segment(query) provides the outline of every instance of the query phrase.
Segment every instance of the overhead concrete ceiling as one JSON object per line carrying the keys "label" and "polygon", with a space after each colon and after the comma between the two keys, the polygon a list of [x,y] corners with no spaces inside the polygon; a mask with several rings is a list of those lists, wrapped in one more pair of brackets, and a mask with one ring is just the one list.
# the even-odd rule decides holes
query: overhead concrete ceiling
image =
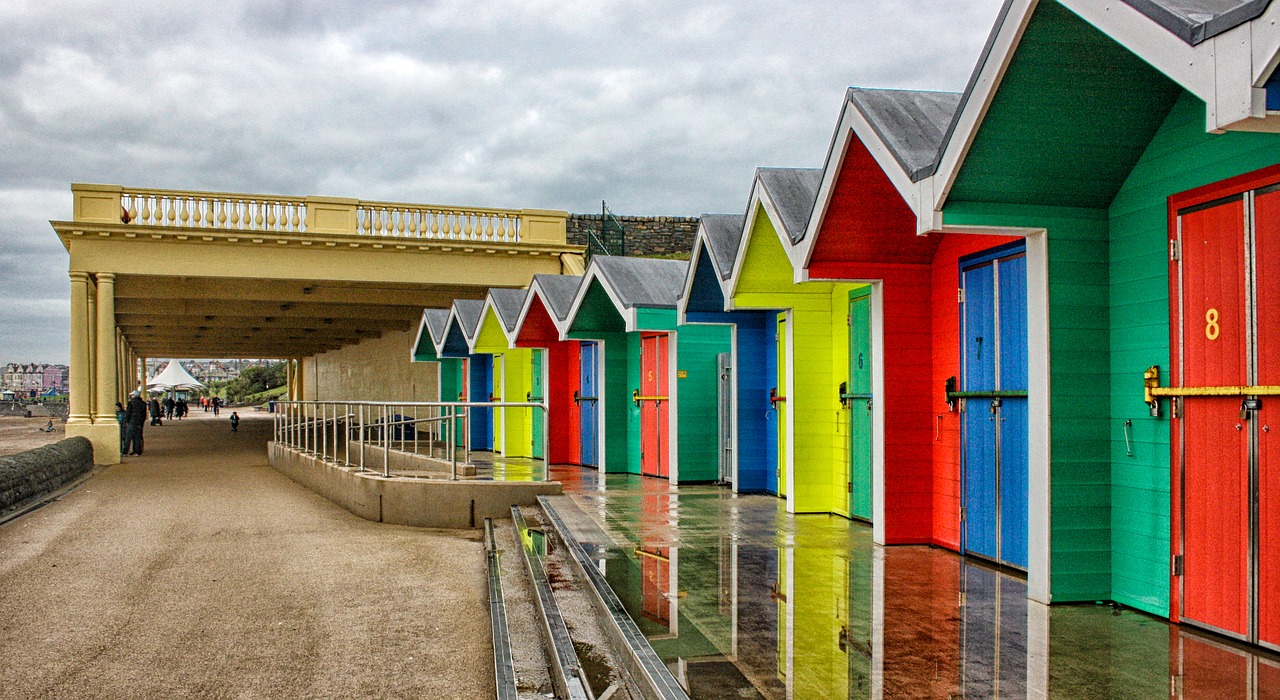
{"label": "overhead concrete ceiling", "polygon": [[432,284],[374,283],[322,280],[269,279],[121,274],[115,281],[115,307],[118,326],[137,353],[149,357],[305,357],[379,337],[385,333],[415,329],[424,308],[449,306],[455,299],[482,299],[485,288]]}

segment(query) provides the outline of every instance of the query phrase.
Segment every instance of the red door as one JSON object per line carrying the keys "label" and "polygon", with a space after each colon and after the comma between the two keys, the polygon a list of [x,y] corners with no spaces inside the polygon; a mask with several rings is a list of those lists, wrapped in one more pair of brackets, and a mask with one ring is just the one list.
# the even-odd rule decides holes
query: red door
{"label": "red door", "polygon": [[[1174,381],[1193,393],[1182,398],[1182,416],[1174,418],[1175,494],[1180,494],[1181,524],[1175,531],[1175,553],[1182,552],[1181,619],[1248,641],[1280,649],[1280,448],[1273,433],[1280,428],[1280,398],[1266,388],[1280,385],[1280,191],[1272,185],[1235,193],[1177,211],[1181,261],[1174,266],[1174,282],[1180,301],[1174,321],[1178,330],[1174,359]],[[1248,188],[1267,183],[1256,179]]]}
{"label": "red door", "polygon": [[[1280,396],[1264,397],[1253,428],[1257,443],[1258,573],[1257,632],[1258,642],[1280,649],[1280,433]],[[1256,194],[1254,225],[1256,361],[1257,369],[1256,384],[1266,386],[1280,385],[1280,190]]]}
{"label": "red door", "polygon": [[642,334],[641,343],[641,380],[640,393],[641,429],[641,458],[642,474],[667,478],[669,474],[669,403],[668,398],[669,334]]}
{"label": "red door", "polygon": [[[1183,618],[1241,638],[1248,635],[1250,574],[1249,561],[1248,440],[1239,415],[1240,398],[1223,396],[1185,397],[1181,428],[1183,447]],[[1248,356],[1244,256],[1244,197],[1238,197],[1220,204],[1181,212],[1182,355],[1181,384],[1187,387],[1239,386],[1247,384]]]}

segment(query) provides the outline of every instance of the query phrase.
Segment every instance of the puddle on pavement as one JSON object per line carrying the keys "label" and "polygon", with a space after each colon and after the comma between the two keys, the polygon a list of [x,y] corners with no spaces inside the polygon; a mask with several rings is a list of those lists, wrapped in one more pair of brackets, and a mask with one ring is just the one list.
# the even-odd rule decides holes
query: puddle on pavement
{"label": "puddle on pavement", "polygon": [[600,491],[594,472],[565,477],[570,495],[553,501],[659,656],[694,698],[1065,697],[1276,697],[1280,690],[1280,658],[1213,639],[1144,614],[1107,605],[1044,606],[1027,600],[1025,579],[973,563],[949,551],[924,547],[874,547],[867,526],[828,515],[787,516],[779,500],[765,495],[736,497],[713,487],[686,487],[673,492],[665,481],[608,475],[608,491]]}

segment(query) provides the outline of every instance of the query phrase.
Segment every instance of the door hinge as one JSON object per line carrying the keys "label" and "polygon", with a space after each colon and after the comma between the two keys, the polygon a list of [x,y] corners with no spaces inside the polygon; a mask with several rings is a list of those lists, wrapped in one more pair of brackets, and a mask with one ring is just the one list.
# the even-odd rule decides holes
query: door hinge
{"label": "door hinge", "polygon": [[852,492],[852,484],[850,481],[847,485],[847,491],[850,495]]}
{"label": "door hinge", "polygon": [[967,511],[965,507],[961,507],[960,510],[960,521],[966,521]]}
{"label": "door hinge", "polygon": [[1170,397],[1170,414],[1172,418],[1182,418],[1182,407],[1183,397],[1179,396]]}
{"label": "door hinge", "polygon": [[1175,239],[1169,241],[1169,257],[1170,261],[1181,261],[1181,250],[1180,241]]}
{"label": "door hinge", "polygon": [[851,314],[847,314],[846,317],[846,323],[847,327],[851,327],[852,325],[852,318]]}
{"label": "door hinge", "polygon": [[1171,575],[1175,577],[1183,576],[1184,570],[1184,555],[1173,555],[1171,561]]}
{"label": "door hinge", "polygon": [[959,288],[957,295],[958,303],[962,304],[965,303],[965,292],[964,288]]}

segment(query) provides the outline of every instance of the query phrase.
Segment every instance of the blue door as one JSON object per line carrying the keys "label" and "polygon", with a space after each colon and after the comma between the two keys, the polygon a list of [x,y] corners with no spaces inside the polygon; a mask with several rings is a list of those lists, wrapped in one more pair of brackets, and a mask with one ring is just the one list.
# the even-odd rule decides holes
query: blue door
{"label": "blue door", "polygon": [[598,466],[598,386],[597,363],[599,345],[595,342],[583,342],[580,346],[580,388],[578,394],[578,402],[580,413],[580,442],[581,450],[580,463],[585,466]]}
{"label": "blue door", "polygon": [[[493,391],[492,356],[487,354],[471,355],[471,361],[467,363],[470,371],[468,386],[470,391],[469,400],[473,402],[488,402]],[[470,415],[471,449],[476,450],[488,451],[493,449],[491,408],[471,408]]]}
{"label": "blue door", "polygon": [[776,314],[770,313],[765,315],[764,328],[764,372],[760,386],[762,399],[758,408],[764,412],[765,424],[764,440],[766,444],[765,481],[765,492],[779,496],[779,429],[778,412],[769,400],[769,387],[777,391],[776,384],[778,356],[778,346]]}
{"label": "blue door", "polygon": [[962,422],[963,513],[963,551],[1020,568],[1027,567],[1027,474],[1028,470],[1026,276],[1025,254],[1021,245],[1014,248],[1004,247],[961,261],[962,389],[965,394]]}

